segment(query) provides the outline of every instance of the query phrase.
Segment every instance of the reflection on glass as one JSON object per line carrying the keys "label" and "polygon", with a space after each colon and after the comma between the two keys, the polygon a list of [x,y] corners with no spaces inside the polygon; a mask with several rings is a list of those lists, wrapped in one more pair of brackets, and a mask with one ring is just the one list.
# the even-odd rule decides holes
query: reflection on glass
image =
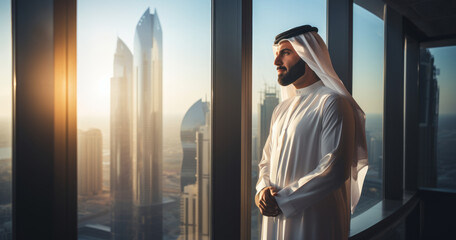
{"label": "reflection on glass", "polygon": [[0,64],[0,106],[0,239],[12,239],[12,160],[12,75],[12,46],[11,23],[11,1],[1,0],[0,3]]}
{"label": "reflection on glass", "polygon": [[[177,4],[166,1],[138,1],[117,2],[105,1],[90,2],[78,1],[78,8],[78,239],[210,239],[210,176],[211,162],[210,103],[206,100],[210,90],[210,1],[190,2],[182,0]],[[106,8],[108,4],[110,10],[100,13],[99,9]]]}
{"label": "reflection on glass", "polygon": [[274,59],[274,55],[272,51],[272,46],[275,36],[280,33],[291,28],[307,24],[315,26],[319,29],[319,33],[322,39],[326,39],[326,1],[320,1],[316,0],[299,2],[289,0],[280,2],[280,5],[287,6],[286,11],[277,11],[277,2],[271,0],[263,1],[253,0],[253,76],[252,82],[253,86],[252,101],[253,106],[252,119],[252,171],[251,216],[251,240],[260,239],[261,222],[262,218],[254,202],[254,197],[256,193],[255,187],[258,179],[258,163],[262,156],[263,147],[268,136],[272,113],[275,107],[280,101],[280,88],[277,82],[277,75],[276,68],[273,63]]}
{"label": "reflection on glass", "polygon": [[454,159],[456,152],[455,146],[456,142],[456,99],[454,92],[456,89],[456,71],[454,67],[456,63],[456,46],[444,47],[425,49],[420,49],[420,71],[419,75],[420,87],[420,124],[420,170],[419,174],[420,186],[456,189],[456,163]]}
{"label": "reflection on glass", "polygon": [[355,99],[366,114],[366,137],[368,152],[369,168],[364,183],[361,197],[359,202],[352,217],[358,215],[374,205],[382,199],[382,160],[383,146],[382,139],[383,135],[382,128],[383,106],[383,82],[384,38],[383,21],[379,18],[356,4],[353,7],[353,95]]}

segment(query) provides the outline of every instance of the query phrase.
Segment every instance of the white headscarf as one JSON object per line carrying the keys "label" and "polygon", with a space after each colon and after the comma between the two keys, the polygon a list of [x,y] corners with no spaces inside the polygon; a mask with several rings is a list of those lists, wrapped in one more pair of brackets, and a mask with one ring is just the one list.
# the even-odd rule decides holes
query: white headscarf
{"label": "white headscarf", "polygon": [[[312,31],[282,40],[273,46],[274,53],[276,53],[280,42],[285,41],[289,41],[297,53],[319,77],[325,86],[330,88],[338,93],[347,97],[354,109],[355,119],[355,141],[354,158],[351,167],[351,210],[352,214],[360,198],[364,180],[368,169],[368,157],[365,133],[365,114],[347,90],[333,68],[330,58],[328,50],[326,45],[317,32]],[[296,95],[296,90],[293,84],[281,88],[282,97],[282,101]]]}

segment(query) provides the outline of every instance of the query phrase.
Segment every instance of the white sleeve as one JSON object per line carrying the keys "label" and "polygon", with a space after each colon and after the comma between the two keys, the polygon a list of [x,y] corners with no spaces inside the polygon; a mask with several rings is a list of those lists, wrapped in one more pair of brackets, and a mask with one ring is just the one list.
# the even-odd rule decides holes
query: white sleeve
{"label": "white sleeve", "polygon": [[269,176],[270,166],[270,154],[271,150],[270,141],[271,136],[269,135],[264,146],[262,158],[258,165],[259,167],[259,176],[258,181],[256,185],[256,194],[257,194],[264,188],[270,186]]}
{"label": "white sleeve", "polygon": [[339,188],[350,176],[350,160],[352,156],[354,140],[354,121],[351,106],[342,96],[335,95],[335,97],[329,97],[326,101],[324,105],[322,120],[321,141],[321,149],[322,157],[314,170],[280,190],[275,198],[285,217],[289,217],[302,210],[321,200],[333,191]]}

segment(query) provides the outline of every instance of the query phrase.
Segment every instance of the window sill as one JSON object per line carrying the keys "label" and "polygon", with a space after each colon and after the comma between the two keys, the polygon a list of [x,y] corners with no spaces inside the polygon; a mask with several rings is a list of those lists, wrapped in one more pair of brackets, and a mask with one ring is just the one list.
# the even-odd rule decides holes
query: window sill
{"label": "window sill", "polygon": [[379,237],[393,229],[402,222],[407,215],[419,204],[419,198],[416,192],[404,194],[403,200],[391,200],[385,199],[359,215],[351,219],[350,240],[366,239],[370,239],[374,237]]}

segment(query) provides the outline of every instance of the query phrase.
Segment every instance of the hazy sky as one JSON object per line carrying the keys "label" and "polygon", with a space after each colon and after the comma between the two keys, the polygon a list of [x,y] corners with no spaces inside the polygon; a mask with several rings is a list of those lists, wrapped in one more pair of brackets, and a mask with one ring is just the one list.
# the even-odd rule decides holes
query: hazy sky
{"label": "hazy sky", "polygon": [[353,12],[353,95],[355,99],[366,114],[379,113],[383,113],[383,81],[384,33],[384,27],[383,20],[355,4],[354,3]]}
{"label": "hazy sky", "polygon": [[110,81],[113,69],[113,58],[116,47],[117,36],[121,38],[133,53],[133,44],[136,24],[148,7],[153,14],[155,8],[161,23],[163,34],[163,108],[164,114],[182,114],[195,102],[200,98],[210,98],[211,23],[211,11],[210,0],[187,1],[183,0],[151,1],[138,0],[130,1],[111,1],[103,0],[95,1],[79,0],[78,5],[78,113],[81,118],[97,115],[102,116],[109,116],[110,104]]}
{"label": "hazy sky", "polygon": [[[182,116],[189,107],[200,98],[210,98],[211,22],[211,0],[188,1],[184,0],[150,1],[143,0],[121,1],[95,1],[79,0],[78,8],[78,114],[81,118],[89,116],[109,116],[110,80],[112,76],[113,60],[117,36],[121,38],[133,52],[133,43],[135,27],[141,15],[150,7],[151,11],[157,10],[163,28],[163,89],[164,115],[177,114]],[[310,24],[318,27],[323,39],[326,40],[326,1],[315,0],[307,1],[289,0],[283,1],[253,0],[253,103],[256,110],[260,92],[264,87],[265,82],[271,86],[277,86],[271,45],[276,34],[299,25]],[[382,111],[383,63],[383,21],[355,5],[354,10],[353,66],[354,88],[354,96],[366,113],[378,113]],[[0,116],[11,116],[11,27],[10,0],[0,0],[0,98]],[[455,105],[456,95],[452,93],[456,88],[455,75],[456,47],[430,49],[435,58],[435,65],[441,70],[438,78],[440,89],[440,113],[456,113]]]}
{"label": "hazy sky", "polygon": [[12,112],[12,56],[11,33],[11,6],[10,0],[0,0],[0,66],[0,117],[10,117]]}

